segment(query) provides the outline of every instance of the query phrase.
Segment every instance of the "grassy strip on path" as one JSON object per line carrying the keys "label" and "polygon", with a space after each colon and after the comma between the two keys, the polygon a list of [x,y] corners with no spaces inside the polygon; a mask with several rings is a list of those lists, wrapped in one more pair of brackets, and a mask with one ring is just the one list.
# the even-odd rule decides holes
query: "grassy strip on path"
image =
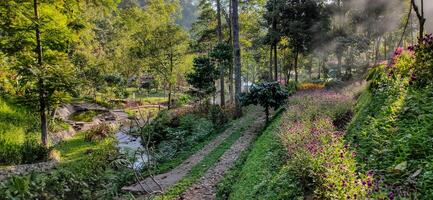
{"label": "grassy strip on path", "polygon": [[197,180],[212,166],[215,164],[224,153],[228,149],[239,139],[242,134],[249,126],[255,120],[255,116],[249,116],[242,125],[244,125],[238,129],[227,138],[217,147],[208,154],[205,158],[192,168],[184,178],[179,181],[172,187],[166,191],[164,195],[158,196],[157,195],[156,199],[172,199],[178,196],[188,189]]}
{"label": "grassy strip on path", "polygon": [[[245,153],[238,161],[234,167],[228,172],[218,186],[218,190],[217,199],[257,199],[264,196],[267,193],[264,187],[266,182],[270,180],[280,169],[284,162],[284,150],[277,138],[276,133],[281,121],[281,116],[277,115],[273,121],[266,127],[261,136],[258,137],[255,143],[251,146],[249,154]],[[234,185],[234,180],[237,180]]]}
{"label": "grassy strip on path", "polygon": [[[203,141],[199,143],[188,149],[182,151],[174,158],[158,164],[156,171],[151,172],[154,174],[159,174],[167,172],[172,169],[179,165],[184,161],[194,154],[196,153],[203,148],[208,144],[227,130],[232,127],[239,126],[243,127],[246,126],[242,124],[250,124],[248,123],[243,123],[241,122],[245,119],[239,119],[234,121],[230,122],[230,124],[215,131],[208,137]],[[249,116],[248,120],[251,120],[251,116]],[[144,174],[144,176],[148,176],[150,174]]]}

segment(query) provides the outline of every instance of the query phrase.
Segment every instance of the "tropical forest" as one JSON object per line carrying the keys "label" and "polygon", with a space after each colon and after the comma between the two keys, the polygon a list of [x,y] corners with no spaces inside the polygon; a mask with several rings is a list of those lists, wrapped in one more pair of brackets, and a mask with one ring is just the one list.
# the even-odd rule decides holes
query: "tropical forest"
{"label": "tropical forest", "polygon": [[433,0],[0,0],[0,200],[289,200],[433,200]]}

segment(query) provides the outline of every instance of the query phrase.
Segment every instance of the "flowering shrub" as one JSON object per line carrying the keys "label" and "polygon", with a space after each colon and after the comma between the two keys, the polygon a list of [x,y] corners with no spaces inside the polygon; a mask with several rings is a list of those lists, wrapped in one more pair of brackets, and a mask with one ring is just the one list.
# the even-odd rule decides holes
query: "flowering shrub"
{"label": "flowering shrub", "polygon": [[298,89],[301,90],[312,90],[321,89],[325,88],[325,85],[320,83],[301,83],[300,85],[299,83]]}
{"label": "flowering shrub", "polygon": [[344,132],[336,131],[333,122],[334,118],[339,114],[350,109],[352,102],[349,97],[335,93],[322,91],[300,93],[290,101],[291,105],[288,110],[291,110],[283,118],[283,123],[281,124],[279,136],[288,153],[289,158],[288,165],[294,167],[297,172],[300,181],[305,191],[313,193],[315,199],[363,199],[367,198],[373,185],[373,173],[362,174],[357,172],[355,154],[344,141]]}
{"label": "flowering shrub", "polygon": [[412,77],[411,77],[413,81],[414,81],[420,86],[424,86],[424,85],[433,83],[433,36],[432,34],[428,34],[421,40],[420,44],[417,45],[413,47],[408,48],[414,52],[415,57],[414,72]]}

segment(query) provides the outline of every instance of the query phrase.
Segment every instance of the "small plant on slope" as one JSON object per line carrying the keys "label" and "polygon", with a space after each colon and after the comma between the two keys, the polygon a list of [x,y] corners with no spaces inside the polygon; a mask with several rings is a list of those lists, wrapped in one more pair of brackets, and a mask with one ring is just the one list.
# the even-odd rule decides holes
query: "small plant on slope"
{"label": "small plant on slope", "polygon": [[277,82],[272,82],[266,83],[260,83],[256,85],[251,86],[249,94],[246,94],[241,98],[244,106],[251,105],[251,104],[256,105],[260,105],[265,108],[266,120],[268,123],[269,119],[269,109],[272,108],[276,109],[283,105],[287,101],[288,95],[287,91]]}

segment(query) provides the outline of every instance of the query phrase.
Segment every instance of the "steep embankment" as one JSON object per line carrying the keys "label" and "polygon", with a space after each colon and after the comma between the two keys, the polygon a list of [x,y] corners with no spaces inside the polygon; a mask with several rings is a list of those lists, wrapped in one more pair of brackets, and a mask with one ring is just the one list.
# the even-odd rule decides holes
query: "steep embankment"
{"label": "steep embankment", "polygon": [[347,138],[358,145],[356,149],[358,153],[358,161],[364,164],[361,165],[363,170],[372,170],[376,175],[378,188],[376,193],[380,196],[392,194],[396,196],[407,197],[411,198],[420,197],[427,199],[433,198],[433,156],[433,88],[431,87],[420,89],[413,87],[395,87],[397,86],[383,88],[380,90],[367,90],[360,96],[355,110],[356,112],[353,120],[348,129],[348,133]]}

